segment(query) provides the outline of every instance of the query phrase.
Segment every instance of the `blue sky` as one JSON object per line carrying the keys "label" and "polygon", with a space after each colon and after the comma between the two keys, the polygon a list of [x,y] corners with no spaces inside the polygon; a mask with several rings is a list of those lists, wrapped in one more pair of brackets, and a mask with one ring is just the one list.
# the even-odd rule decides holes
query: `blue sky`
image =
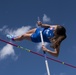
{"label": "blue sky", "polygon": [[[76,1],[74,0],[70,1],[72,0],[0,0],[0,38],[5,40],[9,41],[11,41],[6,38],[6,34],[9,34],[20,35],[24,33],[30,29],[36,27],[37,17],[40,17],[41,21],[42,21],[49,24],[59,24],[65,26],[65,27],[67,31],[67,39],[62,42],[60,52],[59,57],[54,57],[48,54],[47,55],[52,58],[66,62],[73,65],[76,65],[76,59],[75,61],[76,53],[76,40],[75,42],[76,36],[75,37],[76,30],[75,26],[76,22]],[[47,75],[46,73],[46,69],[44,61],[44,58],[40,57],[22,50],[9,45],[2,42],[0,42],[0,75]],[[48,60],[50,71],[51,71],[51,75],[76,75],[76,69],[71,68],[61,64],[57,63],[53,61]],[[40,53],[42,53],[41,46],[40,44],[36,44],[26,40],[24,40],[20,42],[10,42],[20,45],[24,47]],[[47,46],[48,48],[48,45]]]}

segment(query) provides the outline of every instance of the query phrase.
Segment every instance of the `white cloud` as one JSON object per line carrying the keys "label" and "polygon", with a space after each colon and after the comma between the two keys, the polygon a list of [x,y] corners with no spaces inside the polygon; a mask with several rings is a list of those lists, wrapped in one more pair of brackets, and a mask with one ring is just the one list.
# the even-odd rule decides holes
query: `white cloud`
{"label": "white cloud", "polygon": [[38,43],[37,48],[39,51],[41,49],[42,45],[41,43]]}
{"label": "white cloud", "polygon": [[16,56],[12,45],[7,44],[7,45],[3,47],[0,51],[0,59],[3,59],[9,56],[15,57]]}
{"label": "white cloud", "polygon": [[7,27],[8,26],[2,26],[4,27],[0,28],[0,32],[4,31]]}
{"label": "white cloud", "polygon": [[48,15],[44,14],[43,19],[43,21],[44,23],[49,22],[52,20],[48,17],[46,16]]}
{"label": "white cloud", "polygon": [[28,31],[31,27],[32,26],[22,26],[22,27],[15,30],[11,29],[6,29],[5,32],[6,34],[15,35],[13,36],[18,36],[23,34]]}

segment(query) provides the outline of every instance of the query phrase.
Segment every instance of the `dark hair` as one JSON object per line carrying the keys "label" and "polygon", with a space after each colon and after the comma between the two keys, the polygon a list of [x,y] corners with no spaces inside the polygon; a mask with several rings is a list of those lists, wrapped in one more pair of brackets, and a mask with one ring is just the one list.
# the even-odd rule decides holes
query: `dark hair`
{"label": "dark hair", "polygon": [[58,25],[55,31],[56,34],[59,35],[65,35],[66,33],[66,29],[62,26]]}
{"label": "dark hair", "polygon": [[58,47],[62,41],[66,38],[66,29],[62,26],[58,25],[55,31],[54,32],[55,36],[51,39],[52,44],[51,47],[54,48]]}

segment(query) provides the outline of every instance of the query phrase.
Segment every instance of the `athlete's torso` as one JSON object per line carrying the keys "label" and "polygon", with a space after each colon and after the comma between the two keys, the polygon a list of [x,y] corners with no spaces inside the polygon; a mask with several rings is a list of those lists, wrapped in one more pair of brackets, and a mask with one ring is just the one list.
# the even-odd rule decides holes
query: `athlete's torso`
{"label": "athlete's torso", "polygon": [[37,28],[35,32],[35,34],[34,32],[31,36],[31,40],[36,43],[41,42],[40,31],[41,29],[42,33],[44,42],[49,42],[50,43],[49,37],[50,38],[54,37],[54,32],[53,34],[54,30],[53,28]]}
{"label": "athlete's torso", "polygon": [[48,29],[44,29],[42,35],[43,33],[43,38],[45,42],[50,42],[50,40],[49,39],[53,37],[54,37],[54,29],[52,28],[46,28]]}

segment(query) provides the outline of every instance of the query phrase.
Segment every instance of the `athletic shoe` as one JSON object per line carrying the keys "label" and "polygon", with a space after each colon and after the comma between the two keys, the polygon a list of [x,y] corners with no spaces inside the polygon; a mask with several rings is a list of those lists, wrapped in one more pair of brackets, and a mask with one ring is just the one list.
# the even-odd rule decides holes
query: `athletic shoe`
{"label": "athletic shoe", "polygon": [[7,35],[5,36],[9,39],[13,39],[15,37],[12,35]]}

